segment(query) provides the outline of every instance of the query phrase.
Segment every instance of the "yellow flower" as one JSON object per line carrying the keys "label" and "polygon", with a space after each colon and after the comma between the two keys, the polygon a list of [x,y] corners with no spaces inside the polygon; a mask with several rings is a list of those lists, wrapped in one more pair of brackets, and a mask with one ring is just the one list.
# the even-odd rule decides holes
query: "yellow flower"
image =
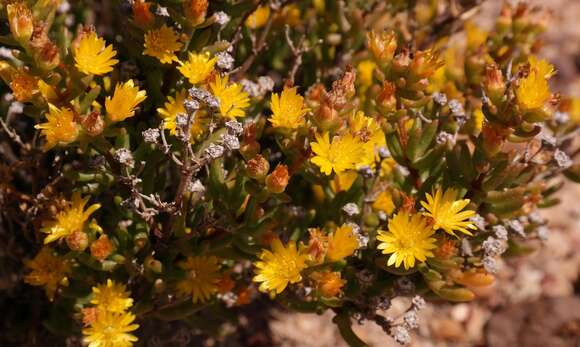
{"label": "yellow flower", "polygon": [[186,271],[186,278],[178,282],[176,288],[178,293],[183,296],[191,295],[193,303],[204,302],[208,301],[218,290],[218,284],[221,278],[221,275],[219,269],[218,259],[213,256],[196,256],[192,257],[188,257],[187,260],[179,263],[179,267]]}
{"label": "yellow flower", "polygon": [[43,247],[34,259],[25,261],[25,266],[32,270],[29,274],[25,276],[24,281],[29,284],[35,286],[44,286],[48,298],[52,301],[59,285],[68,286],[68,280],[67,275],[71,273],[70,265],[67,260],[54,254],[53,250],[48,247]]}
{"label": "yellow flower", "polygon": [[147,98],[146,91],[144,90],[139,90],[139,87],[134,85],[133,80],[129,80],[123,84],[119,83],[116,85],[113,97],[107,97],[105,101],[105,107],[107,111],[108,118],[113,122],[117,122],[125,120],[127,118],[134,116],[135,110],[136,107]]}
{"label": "yellow flower", "polygon": [[212,92],[219,102],[220,113],[223,117],[230,118],[240,118],[245,116],[245,108],[250,106],[248,93],[242,90],[242,86],[236,82],[228,85],[229,77],[227,76],[222,77],[218,75],[215,79],[215,81],[210,83],[210,87]]}
{"label": "yellow flower", "polygon": [[485,117],[484,115],[481,107],[478,107],[473,110],[473,116],[471,117],[471,121],[474,129],[477,134],[480,133],[483,127]]}
{"label": "yellow flower", "polygon": [[364,149],[364,156],[359,161],[357,166],[359,167],[366,166],[375,167],[375,161],[379,159],[378,153],[378,149],[386,146],[386,141],[384,133],[375,119],[365,116],[363,112],[360,111],[348,119],[349,127],[354,136],[358,137],[364,144],[362,145]]}
{"label": "yellow flower", "polygon": [[369,59],[360,62],[357,67],[358,77],[359,75],[359,83],[363,86],[368,88],[371,84],[372,86],[373,78],[373,73],[376,66],[376,63]]}
{"label": "yellow flower", "polygon": [[392,195],[388,190],[384,190],[386,191],[381,192],[375,200],[372,205],[372,207],[376,210],[382,211],[388,215],[390,215],[394,210],[395,206],[393,200]]}
{"label": "yellow flower", "polygon": [[108,279],[106,284],[102,284],[92,288],[93,297],[90,303],[96,305],[98,309],[113,312],[121,313],[130,308],[133,304],[133,300],[130,296],[130,293],[126,291],[125,285],[111,281],[113,280]]}
{"label": "yellow flower", "polygon": [[519,106],[525,111],[529,111],[542,108],[546,102],[550,100],[551,96],[548,80],[555,72],[553,66],[544,60],[538,60],[535,56],[530,56],[529,59],[530,70],[528,76],[520,80],[516,90],[516,95]]}
{"label": "yellow flower", "polygon": [[435,239],[431,237],[435,232],[428,224],[427,220],[419,214],[410,215],[406,212],[398,212],[389,222],[387,232],[379,230],[377,238],[380,242],[378,248],[384,254],[391,254],[386,265],[399,267],[403,262],[405,269],[413,268],[416,260],[423,262],[429,257],[433,257],[432,249],[436,248]]}
{"label": "yellow flower", "polygon": [[316,155],[310,161],[319,167],[322,173],[329,175],[334,171],[338,174],[346,170],[355,169],[357,165],[363,157],[365,153],[364,146],[359,139],[349,134],[334,137],[331,144],[328,132],[321,135],[316,134],[316,142],[311,143],[312,150]]}
{"label": "yellow flower", "polygon": [[140,326],[133,323],[135,319],[135,315],[128,312],[123,312],[119,313],[99,310],[95,319],[88,328],[83,329],[84,338],[84,342],[88,344],[88,347],[128,347],[132,346],[134,342],[139,339],[130,333]]}
{"label": "yellow flower", "polygon": [[68,202],[65,208],[57,214],[56,219],[45,224],[41,231],[48,234],[44,240],[44,244],[46,244],[64,238],[76,231],[83,231],[85,224],[93,212],[100,208],[100,204],[92,204],[87,210],[83,209],[88,201],[89,197],[82,198],[78,192],[74,192],[72,197],[72,201]]}
{"label": "yellow flower", "polygon": [[332,234],[328,238],[328,248],[326,256],[327,260],[333,262],[341,260],[351,255],[358,249],[359,245],[358,240],[356,236],[353,231],[352,227],[348,225],[344,225],[339,228]]}
{"label": "yellow flower", "polygon": [[470,199],[465,199],[457,200],[457,191],[454,189],[448,189],[443,193],[441,189],[438,189],[433,196],[428,193],[426,197],[427,201],[421,201],[421,205],[428,211],[423,214],[432,218],[434,222],[433,229],[441,229],[450,234],[455,235],[454,231],[459,231],[468,235],[473,235],[468,229],[477,230],[476,226],[468,220],[475,215],[475,211],[469,210],[461,211],[470,203]]}
{"label": "yellow flower", "polygon": [[580,124],[580,98],[572,98],[569,113],[570,117],[575,123]]}
{"label": "yellow flower", "polygon": [[270,292],[274,295],[282,292],[286,288],[289,283],[296,283],[302,280],[301,272],[306,266],[307,255],[299,251],[294,241],[290,241],[286,248],[277,237],[271,243],[272,251],[264,249],[259,256],[260,260],[255,263],[256,271],[256,275],[252,280],[256,282],[260,282],[259,290],[263,292]]}
{"label": "yellow flower", "polygon": [[279,96],[279,94],[273,93],[271,99],[271,109],[273,113],[269,120],[275,128],[279,127],[291,129],[295,129],[304,125],[305,123],[304,115],[308,112],[308,108],[304,108],[304,99],[301,95],[297,94],[297,87],[289,88],[285,87]]}
{"label": "yellow flower", "polygon": [[197,84],[206,80],[213,70],[217,60],[216,58],[210,58],[210,54],[208,52],[197,54],[192,52],[188,52],[188,61],[182,64],[178,69],[189,81],[193,85]]}
{"label": "yellow flower", "polygon": [[113,70],[113,65],[117,64],[119,60],[113,59],[116,55],[116,52],[111,45],[106,46],[106,43],[104,39],[98,37],[96,33],[91,31],[83,34],[77,45],[73,48],[75,64],[78,70],[86,74],[102,75]]}
{"label": "yellow flower", "polygon": [[56,91],[54,87],[48,84],[42,80],[38,80],[37,87],[41,94],[44,99],[49,103],[53,103],[59,99],[59,98]]}
{"label": "yellow flower", "polygon": [[258,29],[264,26],[267,22],[270,15],[270,6],[260,6],[247,18],[245,22],[245,26],[251,29]]}
{"label": "yellow flower", "polygon": [[179,37],[177,33],[172,29],[163,24],[163,26],[158,29],[148,31],[144,37],[144,48],[143,54],[155,57],[162,63],[170,63],[178,58],[174,53],[182,48],[182,43],[178,41]]}
{"label": "yellow flower", "polygon": [[[186,112],[184,104],[187,94],[186,90],[181,90],[175,94],[175,97],[169,96],[164,104],[164,108],[158,108],[157,111],[164,120],[164,128],[170,131],[170,135],[177,135],[177,128],[176,119],[178,114],[185,114]],[[202,110],[198,110],[195,114],[194,119],[190,128],[191,136],[192,140],[199,140],[206,130],[209,122],[206,111]]]}
{"label": "yellow flower", "polygon": [[330,183],[330,186],[334,192],[348,191],[351,187],[358,177],[358,173],[353,170],[349,170],[336,174],[334,178]]}
{"label": "yellow flower", "polygon": [[382,160],[381,163],[380,177],[387,177],[391,175],[397,163],[396,162],[392,157],[389,157]]}
{"label": "yellow flower", "polygon": [[539,60],[534,56],[529,56],[528,61],[530,65],[530,70],[534,70],[538,72],[538,74],[546,79],[548,79],[552,77],[555,73],[555,71],[554,66],[549,63],[545,60],[543,59]]}
{"label": "yellow flower", "polygon": [[519,106],[525,111],[538,109],[544,106],[544,104],[551,98],[551,93],[546,79],[540,75],[537,71],[533,70],[527,77],[521,80],[516,90],[516,94]]}
{"label": "yellow flower", "polygon": [[73,111],[67,108],[58,109],[55,105],[49,104],[49,112],[46,116],[48,122],[36,125],[35,129],[41,129],[41,134],[45,136],[47,142],[44,147],[45,151],[50,149],[58,145],[66,145],[75,141],[79,134],[80,127],[75,121]]}

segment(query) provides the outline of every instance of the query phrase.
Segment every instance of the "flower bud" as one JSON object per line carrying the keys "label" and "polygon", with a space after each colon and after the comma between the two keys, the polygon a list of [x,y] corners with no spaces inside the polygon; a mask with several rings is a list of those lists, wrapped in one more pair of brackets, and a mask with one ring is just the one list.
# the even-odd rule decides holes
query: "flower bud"
{"label": "flower bud", "polygon": [[22,69],[15,72],[12,76],[12,81],[10,82],[10,86],[13,92],[14,97],[19,101],[23,102],[28,101],[32,98],[35,93],[38,93],[38,79]]}
{"label": "flower bud", "polygon": [[60,63],[60,56],[58,47],[53,43],[48,41],[41,46],[37,48],[33,53],[36,60],[40,67],[45,70],[51,70],[57,67]]}
{"label": "flower bud", "polygon": [[439,59],[438,55],[431,50],[427,50],[423,51],[416,51],[410,64],[410,72],[416,79],[420,79],[427,78],[434,74],[437,69],[444,65],[443,61]]}
{"label": "flower bud", "polygon": [[483,147],[488,156],[492,156],[498,153],[501,149],[505,141],[505,137],[502,133],[501,129],[500,129],[489,124],[484,124],[481,135],[483,138]]}
{"label": "flower bud", "polygon": [[99,112],[95,110],[90,113],[82,119],[81,124],[86,133],[90,136],[93,137],[100,135],[103,131],[104,127],[104,122]]}
{"label": "flower bud", "polygon": [[91,244],[90,249],[91,255],[96,259],[101,261],[107,258],[113,251],[113,245],[107,235],[102,234],[99,238]]}
{"label": "flower bud", "polygon": [[480,85],[482,81],[481,80],[484,73],[484,69],[486,61],[485,62],[485,57],[483,53],[479,53],[477,54],[469,55],[466,59],[465,65],[465,69],[466,77],[469,83],[473,85]]}
{"label": "flower bud", "polygon": [[381,112],[388,113],[396,111],[396,103],[397,103],[395,95],[396,88],[394,84],[388,81],[384,81],[383,86],[376,98],[376,104],[378,108]]}
{"label": "flower bud", "polygon": [[10,29],[11,32],[14,37],[20,44],[24,44],[29,41],[32,35],[33,31],[33,16],[31,10],[23,3],[19,2],[7,5],[7,11]]}
{"label": "flower bud", "polygon": [[505,85],[501,70],[500,70],[496,64],[486,65],[485,71],[484,88],[487,95],[490,99],[494,105],[499,105],[503,98],[505,91]]}
{"label": "flower bud", "polygon": [[155,273],[161,273],[163,270],[163,264],[158,260],[157,260],[151,256],[149,256],[145,258],[144,262],[145,268],[150,270]]}
{"label": "flower bud", "polygon": [[193,24],[196,25],[201,23],[205,20],[207,12],[208,6],[208,0],[188,0],[183,3],[183,5],[186,18]]}
{"label": "flower bud", "polygon": [[143,0],[135,0],[133,3],[132,8],[134,23],[139,27],[143,29],[147,28],[153,24],[155,19],[153,14],[150,10],[151,3],[149,3]]}
{"label": "flower bud", "polygon": [[271,174],[266,177],[266,186],[268,191],[272,193],[276,193],[276,194],[284,192],[285,189],[289,181],[289,175],[287,166],[283,164],[279,164],[274,170]]}
{"label": "flower bud", "polygon": [[270,166],[268,161],[261,155],[257,155],[246,163],[246,171],[249,177],[258,180],[263,180],[269,172]]}
{"label": "flower bud", "polygon": [[244,159],[249,160],[247,159],[253,158],[260,152],[261,148],[260,144],[257,141],[253,140],[251,141],[242,143],[239,149],[239,151],[244,158]]}
{"label": "flower bud", "polygon": [[141,232],[137,234],[136,234],[134,238],[134,244],[137,249],[141,249],[144,247],[145,247],[148,242],[148,237],[147,233]]}
{"label": "flower bud", "polygon": [[88,244],[88,236],[85,232],[81,231],[74,231],[74,232],[67,236],[65,240],[69,248],[73,251],[81,252],[85,250],[87,248]]}
{"label": "flower bud", "polygon": [[321,296],[329,298],[338,296],[341,292],[342,287],[347,282],[341,278],[340,272],[332,272],[326,271],[324,272],[316,272],[311,275],[312,279],[315,281],[317,289]]}
{"label": "flower bud", "polygon": [[404,74],[407,70],[409,67],[411,62],[410,53],[408,49],[403,49],[400,53],[395,56],[393,62],[392,67],[393,65],[393,70],[399,74]]}
{"label": "flower bud", "polygon": [[323,102],[323,103],[319,108],[314,114],[314,120],[317,126],[323,131],[327,131],[334,128],[338,126],[340,122],[338,111],[327,102]]}
{"label": "flower bud", "polygon": [[503,6],[500,12],[500,15],[496,21],[495,29],[498,35],[502,35],[506,33],[511,29],[512,21],[512,15],[513,9],[510,4],[506,2]]}
{"label": "flower bud", "polygon": [[386,64],[390,63],[393,58],[395,52],[397,48],[397,44],[395,34],[392,32],[386,32],[378,33],[373,31],[367,34],[367,44],[371,52],[377,61],[381,64]]}

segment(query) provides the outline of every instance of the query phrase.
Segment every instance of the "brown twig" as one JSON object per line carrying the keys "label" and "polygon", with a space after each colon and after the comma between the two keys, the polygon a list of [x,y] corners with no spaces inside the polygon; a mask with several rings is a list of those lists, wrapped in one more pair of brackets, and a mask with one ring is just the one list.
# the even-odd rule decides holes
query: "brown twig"
{"label": "brown twig", "polygon": [[290,85],[294,85],[295,80],[295,76],[298,70],[302,64],[302,57],[304,53],[310,50],[310,49],[306,43],[306,35],[302,35],[297,46],[295,45],[290,36],[290,29],[288,25],[286,25],[285,30],[285,35],[287,43],[291,50],[294,57],[294,61],[292,66],[288,74],[287,81]]}

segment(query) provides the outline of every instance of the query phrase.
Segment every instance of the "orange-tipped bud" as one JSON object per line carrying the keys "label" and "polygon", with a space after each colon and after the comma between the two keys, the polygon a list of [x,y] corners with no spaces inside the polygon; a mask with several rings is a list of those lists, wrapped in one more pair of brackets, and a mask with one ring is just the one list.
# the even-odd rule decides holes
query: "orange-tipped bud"
{"label": "orange-tipped bud", "polygon": [[423,51],[419,51],[415,53],[412,60],[410,64],[410,72],[415,78],[420,79],[427,78],[434,74],[436,70],[444,65],[443,61],[439,59],[438,55],[431,50],[427,50]]}
{"label": "orange-tipped bud", "polygon": [[10,29],[13,36],[19,43],[24,44],[29,41],[32,35],[33,31],[33,19],[32,11],[23,3],[18,2],[11,4],[7,5],[7,11]]}
{"label": "orange-tipped bud", "polygon": [[485,73],[484,88],[486,93],[494,105],[499,105],[503,98],[505,91],[505,85],[502,73],[496,64],[486,65]]}
{"label": "orange-tipped bud", "polygon": [[81,231],[75,231],[66,237],[66,242],[69,248],[73,251],[82,252],[87,248],[88,244],[88,236],[85,232]]}
{"label": "orange-tipped bud", "polygon": [[341,278],[340,272],[332,272],[328,271],[326,272],[319,272],[313,273],[311,277],[316,283],[316,287],[321,296],[330,298],[331,297],[335,297],[339,295],[346,281]]}
{"label": "orange-tipped bud", "polygon": [[392,112],[396,110],[396,105],[397,101],[395,96],[396,88],[394,83],[388,81],[384,81],[383,86],[376,98],[376,104],[380,111],[387,113]]}
{"label": "orange-tipped bud", "polygon": [[143,0],[137,0],[133,2],[132,10],[134,22],[137,26],[144,29],[149,27],[153,24],[155,19],[153,14],[150,10],[151,3],[149,3]]}
{"label": "orange-tipped bud", "polygon": [[34,94],[38,92],[38,79],[22,69],[15,72],[12,76],[12,81],[10,82],[10,86],[13,92],[14,97],[19,101],[24,102],[30,100]]}
{"label": "orange-tipped bud", "polygon": [[88,135],[92,137],[100,135],[104,129],[104,122],[101,116],[100,117],[100,112],[95,110],[90,113],[82,119],[81,124],[83,128]]}
{"label": "orange-tipped bud", "polygon": [[263,180],[267,175],[269,171],[270,167],[269,162],[261,155],[257,155],[252,159],[246,162],[246,171],[249,177],[258,180]]}
{"label": "orange-tipped bud", "polygon": [[107,258],[113,251],[113,245],[107,235],[103,234],[96,240],[91,244],[90,249],[91,255],[96,259],[101,261]]}
{"label": "orange-tipped bud", "polygon": [[183,4],[185,15],[188,20],[194,25],[202,23],[206,17],[208,6],[208,0],[186,0]]}
{"label": "orange-tipped bud", "polygon": [[283,164],[279,164],[274,170],[271,174],[266,177],[266,187],[269,192],[278,194],[283,192],[288,184],[289,180],[289,175],[287,166]]}
{"label": "orange-tipped bud", "polygon": [[393,32],[384,32],[378,33],[373,31],[367,34],[367,44],[371,52],[377,61],[382,64],[387,64],[391,62],[397,48],[397,43],[395,35]]}

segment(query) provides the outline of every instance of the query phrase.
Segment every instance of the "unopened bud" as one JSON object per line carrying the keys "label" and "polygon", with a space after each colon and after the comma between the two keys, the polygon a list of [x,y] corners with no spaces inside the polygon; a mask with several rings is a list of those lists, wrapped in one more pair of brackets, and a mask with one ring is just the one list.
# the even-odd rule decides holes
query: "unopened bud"
{"label": "unopened bud", "polygon": [[205,19],[207,13],[208,5],[208,0],[186,0],[183,4],[185,15],[190,22],[195,25],[202,23]]}
{"label": "unopened bud", "polygon": [[505,90],[505,85],[502,73],[497,65],[491,64],[493,65],[487,65],[485,71],[484,88],[487,95],[491,101],[495,105],[499,105],[503,98]]}
{"label": "unopened bud", "polygon": [[324,131],[327,131],[336,127],[339,125],[340,120],[338,111],[329,104],[327,103],[323,103],[318,110],[314,115],[314,120],[319,128]]}
{"label": "unopened bud", "polygon": [[65,238],[66,242],[69,248],[73,251],[81,252],[85,250],[87,248],[88,244],[88,236],[85,232],[76,230]]}
{"label": "unopened bud", "polygon": [[367,34],[367,44],[371,52],[377,61],[381,64],[388,64],[393,58],[395,52],[397,48],[397,44],[395,34],[392,32],[387,32],[377,33],[373,31]]}
{"label": "unopened bud", "polygon": [[155,19],[153,14],[150,10],[151,3],[149,3],[143,0],[135,0],[132,5],[133,19],[135,24],[139,27],[143,29],[147,28],[153,24]]}
{"label": "unopened bud", "polygon": [[377,106],[381,112],[388,113],[392,112],[396,110],[396,105],[397,101],[396,100],[395,93],[396,89],[395,84],[388,81],[384,81],[383,86],[376,98],[376,102]]}
{"label": "unopened bud", "polygon": [[32,35],[33,31],[33,17],[32,12],[25,4],[20,2],[18,2],[11,4],[7,5],[7,11],[10,29],[11,33],[18,42],[22,44],[28,42]]}
{"label": "unopened bud", "polygon": [[95,241],[91,244],[90,249],[91,255],[96,259],[101,261],[107,258],[113,251],[113,245],[107,235],[103,234]]}
{"label": "unopened bud", "polygon": [[163,270],[163,264],[158,260],[150,256],[149,256],[145,258],[144,262],[145,268],[150,270],[155,273],[161,273]]}
{"label": "unopened bud", "polygon": [[260,145],[257,141],[253,140],[254,141],[245,142],[241,144],[239,151],[244,158],[247,159],[255,157],[260,151],[261,150],[261,146]]}
{"label": "unopened bud", "polygon": [[417,79],[422,79],[427,78],[434,74],[436,70],[444,64],[439,58],[437,54],[430,50],[423,51],[416,51],[410,64],[410,71],[413,76]]}
{"label": "unopened bud", "polygon": [[90,113],[82,119],[81,124],[86,133],[90,136],[93,137],[100,135],[103,131],[104,127],[104,122],[99,112],[95,110]]}
{"label": "unopened bud", "polygon": [[289,181],[289,175],[287,166],[283,164],[279,164],[274,170],[271,174],[266,177],[266,186],[269,192],[274,193],[283,193]]}
{"label": "unopened bud", "polygon": [[246,163],[246,171],[249,177],[258,180],[263,180],[267,175],[270,168],[269,162],[261,155],[257,155]]}

